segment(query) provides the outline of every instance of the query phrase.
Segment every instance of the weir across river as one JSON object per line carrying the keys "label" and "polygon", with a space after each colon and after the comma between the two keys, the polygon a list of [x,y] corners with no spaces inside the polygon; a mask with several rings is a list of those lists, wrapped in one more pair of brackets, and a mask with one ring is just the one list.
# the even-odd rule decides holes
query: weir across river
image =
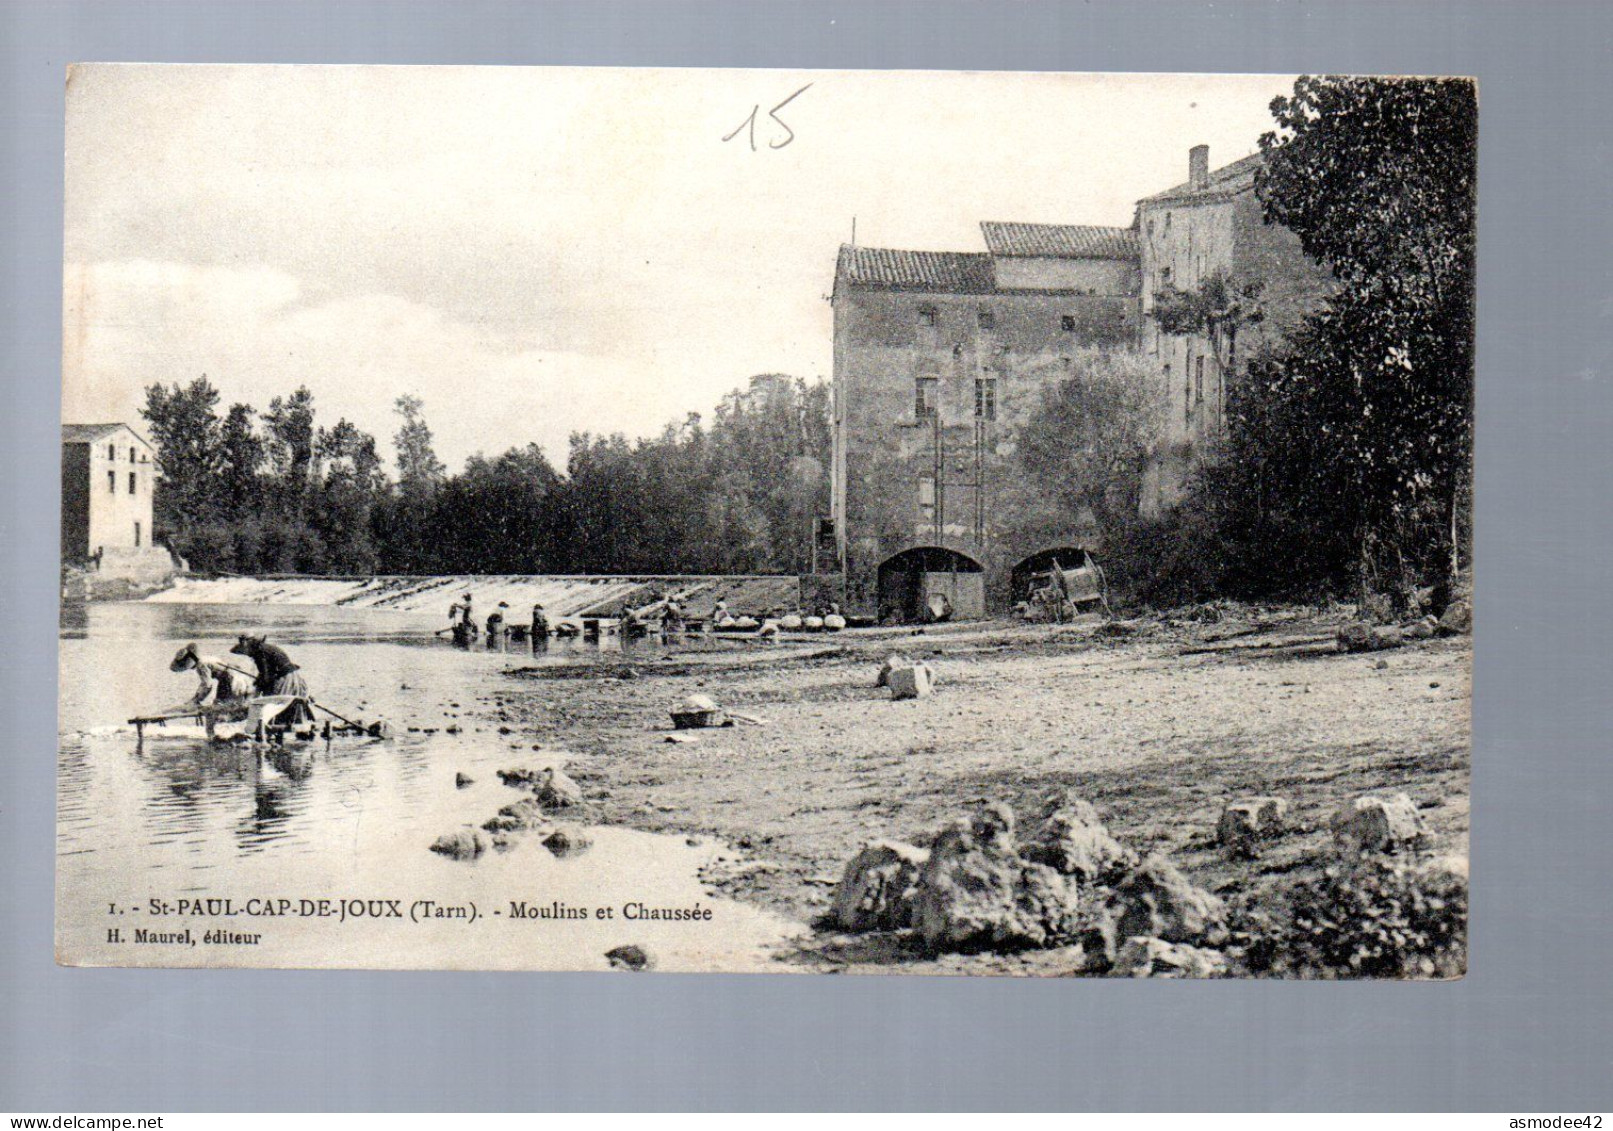
{"label": "weir across river", "polygon": [[443,576],[310,577],[298,576],[180,578],[174,586],[145,598],[152,603],[332,606],[447,616],[449,607],[469,591],[478,614],[485,617],[502,601],[509,603],[511,621],[525,620],[533,605],[541,602],[550,620],[588,616],[608,617],[668,597],[676,597],[689,616],[705,617],[720,599],[735,613],[797,609],[801,599],[799,579],[792,575],[622,575],[461,575]]}

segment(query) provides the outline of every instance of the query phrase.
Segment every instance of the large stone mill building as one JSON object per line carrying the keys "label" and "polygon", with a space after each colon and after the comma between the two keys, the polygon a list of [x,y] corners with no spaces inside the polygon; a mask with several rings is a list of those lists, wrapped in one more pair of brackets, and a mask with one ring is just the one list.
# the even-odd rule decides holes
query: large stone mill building
{"label": "large stone mill building", "polygon": [[1210,449],[1223,424],[1226,373],[1237,368],[1228,346],[1194,334],[1164,334],[1151,316],[1156,295],[1167,287],[1189,291],[1216,273],[1262,283],[1266,320],[1231,345],[1240,353],[1287,326],[1326,290],[1326,272],[1304,255],[1293,232],[1265,224],[1253,188],[1258,154],[1211,172],[1205,146],[1190,151],[1187,182],[1140,201],[1130,228],[982,222],[984,252],[936,252],[841,246],[834,283],[834,399],[831,521],[833,565],[849,613],[911,619],[934,592],[946,593],[959,617],[978,616],[1023,597],[1034,574],[1052,564],[1078,565],[1084,551],[1101,552],[1090,515],[1057,514],[1027,483],[1015,457],[1017,431],[1039,402],[1042,388],[1069,373],[1075,352],[1084,348],[1140,350],[1161,367],[1169,393],[1169,436],[1145,483],[1143,510],[1154,513],[1175,503],[1186,471]]}

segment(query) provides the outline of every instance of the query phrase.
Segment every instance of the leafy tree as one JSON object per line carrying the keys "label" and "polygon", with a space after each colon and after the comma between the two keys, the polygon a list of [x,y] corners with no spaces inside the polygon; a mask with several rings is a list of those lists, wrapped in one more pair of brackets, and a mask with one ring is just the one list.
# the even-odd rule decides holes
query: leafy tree
{"label": "leafy tree", "polygon": [[529,573],[568,572],[567,545],[558,505],[560,478],[537,444],[528,444],[491,459],[478,455],[469,459],[463,473],[448,480],[436,497],[433,537],[437,544],[441,568],[454,572]]}
{"label": "leafy tree", "polygon": [[1224,372],[1233,370],[1237,364],[1236,347],[1238,331],[1244,327],[1257,325],[1264,320],[1264,310],[1260,302],[1263,282],[1259,280],[1234,279],[1223,271],[1215,271],[1192,290],[1184,291],[1171,286],[1164,287],[1157,293],[1151,314],[1164,332],[1176,335],[1192,334],[1206,338],[1211,344],[1218,365]]}
{"label": "leafy tree", "polygon": [[[1251,440],[1273,466],[1296,452],[1320,471],[1304,488],[1316,496],[1325,481],[1342,491],[1318,517],[1319,526],[1342,516],[1354,547],[1353,582],[1363,603],[1377,586],[1402,600],[1429,570],[1447,595],[1460,567],[1472,437],[1474,212],[1477,107],[1474,86],[1466,80],[1305,77],[1271,105],[1278,127],[1260,138],[1265,164],[1255,183],[1268,219],[1296,231],[1306,252],[1331,266],[1341,289],[1292,348],[1278,354],[1267,393],[1320,407],[1314,415],[1271,409],[1282,430]],[[1291,466],[1279,478],[1302,480]]]}
{"label": "leafy tree", "polygon": [[406,394],[395,401],[395,410],[403,420],[394,438],[397,453],[398,485],[403,494],[427,498],[441,486],[446,476],[446,469],[435,454],[432,433],[424,418],[422,399]]}
{"label": "leafy tree", "polygon": [[374,512],[378,501],[384,497],[387,486],[374,439],[343,418],[332,429],[318,429],[314,453],[323,473],[312,523],[323,545],[327,568],[343,574],[375,573],[380,557],[374,534]]}
{"label": "leafy tree", "polygon": [[312,392],[302,385],[289,398],[275,397],[263,417],[267,430],[267,452],[274,479],[275,491],[282,510],[288,515],[302,518],[315,475],[316,433]]}
{"label": "leafy tree", "polygon": [[1068,377],[1044,385],[1041,400],[1020,432],[1017,453],[1028,482],[1070,519],[1090,512],[1103,534],[1111,535],[1134,522],[1139,509],[1144,473],[1165,439],[1168,396],[1163,375],[1139,352],[1083,349],[1071,356]]}
{"label": "leafy tree", "polygon": [[215,488],[221,465],[220,423],[215,412],[220,396],[204,374],[184,386],[149,385],[141,415],[147,421],[161,475],[155,496],[156,524],[187,557],[190,551],[185,532],[217,519],[221,510]]}
{"label": "leafy tree", "polygon": [[244,521],[254,514],[261,504],[261,483],[259,477],[265,458],[264,442],[254,429],[255,412],[250,405],[238,403],[231,406],[222,424],[220,442],[220,476],[227,517],[234,522]]}

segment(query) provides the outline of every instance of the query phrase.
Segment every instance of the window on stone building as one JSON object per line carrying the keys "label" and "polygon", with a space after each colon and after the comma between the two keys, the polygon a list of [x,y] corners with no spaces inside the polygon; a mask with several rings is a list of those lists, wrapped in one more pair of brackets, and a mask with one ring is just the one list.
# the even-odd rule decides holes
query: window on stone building
{"label": "window on stone building", "polygon": [[981,377],[975,381],[975,418],[991,421],[996,419],[997,399],[997,380],[993,377]]}
{"label": "window on stone building", "polygon": [[1164,232],[1169,233],[1171,226],[1171,212],[1166,212],[1164,218],[1164,224],[1163,228]]}
{"label": "window on stone building", "polygon": [[920,423],[936,419],[939,380],[934,376],[920,376],[915,381],[915,419]]}
{"label": "window on stone building", "polygon": [[1154,235],[1155,225],[1154,219],[1150,218],[1147,222],[1146,228],[1147,234],[1150,238]]}
{"label": "window on stone building", "polygon": [[128,486],[129,494],[133,495],[137,493],[137,474],[131,471],[128,476]]}
{"label": "window on stone building", "polygon": [[921,476],[918,481],[918,496],[919,510],[923,519],[927,521],[933,521],[935,513],[935,479],[930,476]]}
{"label": "window on stone building", "polygon": [[132,446],[129,450],[130,462],[132,464],[137,462],[137,450]]}
{"label": "window on stone building", "polygon": [[142,533],[141,524],[137,519],[134,524],[134,546],[138,549],[141,545],[141,537]]}
{"label": "window on stone building", "polygon": [[980,329],[989,330],[995,328],[995,316],[994,312],[987,310],[982,310],[978,312],[978,325]]}
{"label": "window on stone building", "polygon": [[108,481],[109,493],[116,493],[116,471],[108,471]]}
{"label": "window on stone building", "polygon": [[1065,314],[1061,318],[1061,327],[1064,332],[1074,332],[1076,329],[1076,319],[1074,315]]}
{"label": "window on stone building", "polygon": [[933,307],[920,307],[918,311],[918,325],[925,327],[935,327],[938,323],[938,311]]}

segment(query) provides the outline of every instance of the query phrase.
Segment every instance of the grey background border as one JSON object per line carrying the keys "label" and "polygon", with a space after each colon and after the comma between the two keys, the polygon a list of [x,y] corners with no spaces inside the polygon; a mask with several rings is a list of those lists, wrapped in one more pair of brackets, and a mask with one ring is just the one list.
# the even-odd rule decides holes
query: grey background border
{"label": "grey background border", "polygon": [[[9,1111],[634,1108],[1466,1109],[1559,1111],[1610,1107],[1609,840],[1609,476],[1613,410],[1613,223],[1613,116],[1606,110],[1613,6],[1593,4],[1305,3],[1001,4],[353,3],[9,3],[0,8],[0,205],[9,239],[0,279],[7,443],[0,445],[4,731],[0,785],[0,1108]],[[1481,79],[1480,457],[1472,965],[1466,980],[1447,985],[1175,984],[892,978],[101,971],[56,969],[51,959],[63,67],[69,62],[109,60],[654,65],[1466,74]]]}

